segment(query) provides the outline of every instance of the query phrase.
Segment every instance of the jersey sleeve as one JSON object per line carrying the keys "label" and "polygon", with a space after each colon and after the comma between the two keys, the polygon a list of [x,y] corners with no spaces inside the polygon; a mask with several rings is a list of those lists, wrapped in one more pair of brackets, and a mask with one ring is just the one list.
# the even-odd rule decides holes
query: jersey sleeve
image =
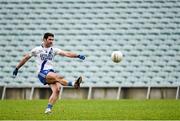
{"label": "jersey sleeve", "polygon": [[54,52],[56,56],[57,55],[63,50],[56,48],[54,48]]}
{"label": "jersey sleeve", "polygon": [[36,56],[38,52],[38,48],[33,48],[29,53],[30,56],[33,57],[31,56]]}

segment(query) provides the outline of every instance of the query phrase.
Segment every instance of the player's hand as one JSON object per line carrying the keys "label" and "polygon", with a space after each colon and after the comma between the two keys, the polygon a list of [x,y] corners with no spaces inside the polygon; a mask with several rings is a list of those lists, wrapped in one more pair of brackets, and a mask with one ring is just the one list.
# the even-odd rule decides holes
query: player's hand
{"label": "player's hand", "polygon": [[76,57],[82,60],[85,60],[85,56],[83,55],[79,55]]}
{"label": "player's hand", "polygon": [[17,76],[18,72],[18,68],[15,68],[13,72],[13,77],[15,78]]}

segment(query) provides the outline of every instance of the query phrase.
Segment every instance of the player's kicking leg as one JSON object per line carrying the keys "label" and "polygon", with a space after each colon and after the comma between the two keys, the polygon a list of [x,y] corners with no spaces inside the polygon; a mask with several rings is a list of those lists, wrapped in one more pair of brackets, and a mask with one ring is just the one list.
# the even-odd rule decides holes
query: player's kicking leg
{"label": "player's kicking leg", "polygon": [[68,81],[65,79],[63,79],[65,78],[53,72],[49,72],[46,77],[46,82],[51,84],[52,83],[58,82],[62,84],[64,86],[72,86],[76,88],[77,90],[79,88],[82,81],[82,77],[81,76],[77,79],[74,81]]}

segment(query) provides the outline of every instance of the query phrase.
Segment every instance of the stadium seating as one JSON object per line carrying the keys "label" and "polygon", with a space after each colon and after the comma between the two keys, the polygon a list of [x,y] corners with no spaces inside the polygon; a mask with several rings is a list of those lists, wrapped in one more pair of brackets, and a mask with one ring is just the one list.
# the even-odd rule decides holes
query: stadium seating
{"label": "stadium seating", "polygon": [[[51,32],[55,34],[55,46],[61,49],[81,53],[86,55],[86,60],[84,61],[62,57],[56,57],[55,61],[56,63],[55,70],[63,75],[69,80],[73,80],[80,75],[84,76],[83,86],[150,86],[175,86],[180,85],[180,61],[179,52],[180,40],[179,35],[180,1],[174,0],[168,1],[160,0],[156,1],[144,0],[88,0],[47,0],[39,1],[13,0],[9,1],[1,0],[0,3],[0,51],[0,66],[1,70],[0,77],[0,85],[29,86],[39,86],[41,85],[36,76],[36,66],[32,58],[20,71],[18,78],[12,79],[12,72],[15,66],[26,52],[30,51],[32,48],[41,44],[42,37],[45,32]],[[120,63],[113,63],[111,60],[111,52],[119,49],[124,55],[123,61]]]}

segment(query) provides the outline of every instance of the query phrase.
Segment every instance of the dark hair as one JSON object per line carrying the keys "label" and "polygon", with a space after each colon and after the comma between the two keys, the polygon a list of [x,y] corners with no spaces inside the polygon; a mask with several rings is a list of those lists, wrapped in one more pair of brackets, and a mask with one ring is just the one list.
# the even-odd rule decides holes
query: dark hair
{"label": "dark hair", "polygon": [[45,33],[43,39],[46,39],[50,36],[54,37],[54,34],[50,33]]}

